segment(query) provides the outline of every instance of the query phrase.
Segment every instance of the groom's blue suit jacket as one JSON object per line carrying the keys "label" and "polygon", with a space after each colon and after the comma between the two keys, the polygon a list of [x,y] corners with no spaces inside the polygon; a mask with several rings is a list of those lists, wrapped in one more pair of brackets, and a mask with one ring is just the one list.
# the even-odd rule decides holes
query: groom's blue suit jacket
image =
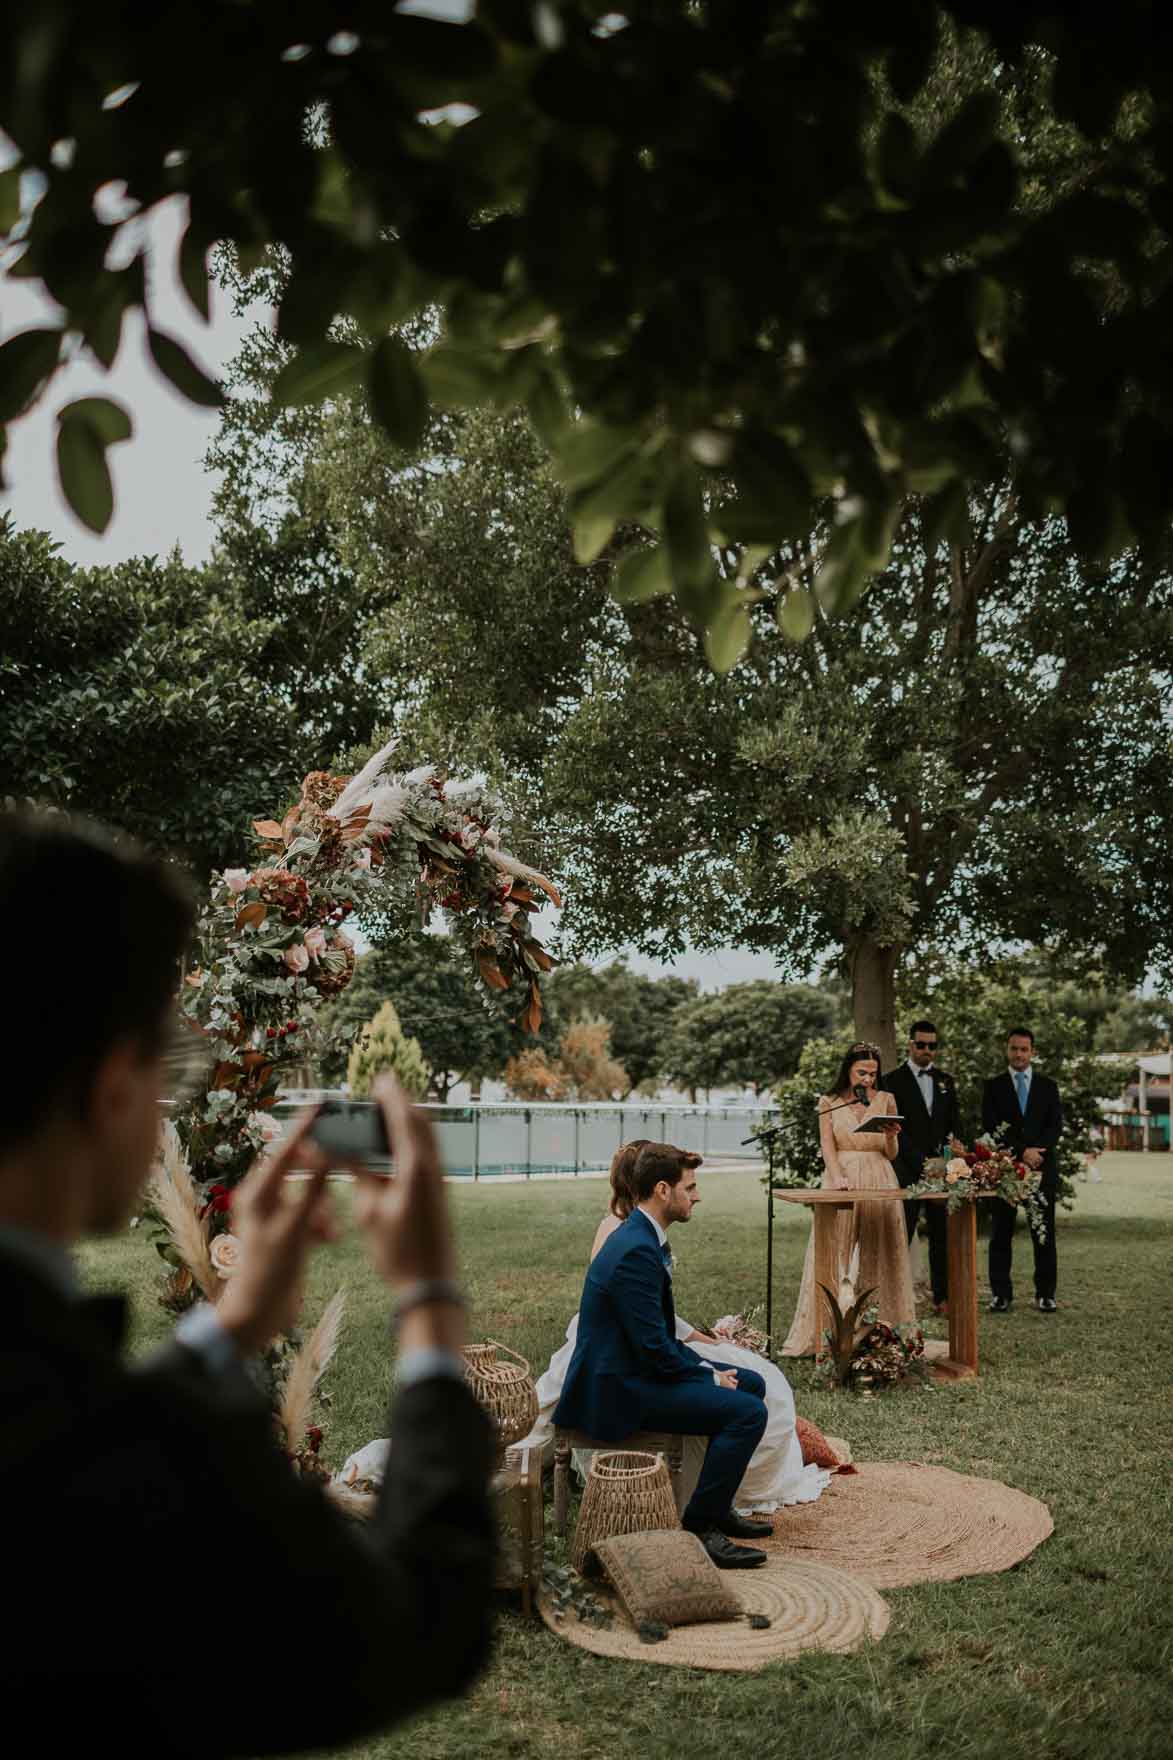
{"label": "groom's blue suit jacket", "polygon": [[576,1346],[554,1416],[556,1424],[581,1430],[601,1441],[618,1441],[642,1427],[642,1414],[649,1383],[712,1382],[712,1368],[676,1339],[671,1281],[652,1222],[638,1209],[611,1235],[589,1266],[581,1299]]}

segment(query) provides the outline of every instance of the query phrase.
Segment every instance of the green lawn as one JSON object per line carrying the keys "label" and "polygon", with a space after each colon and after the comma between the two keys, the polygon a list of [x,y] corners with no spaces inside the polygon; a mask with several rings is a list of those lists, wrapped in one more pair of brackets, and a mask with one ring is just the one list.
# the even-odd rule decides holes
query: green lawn
{"label": "green lawn", "polygon": [[[1030,1249],[1021,1227],[1015,1250],[1018,1304],[1007,1318],[982,1317],[983,1374],[978,1382],[871,1399],[809,1390],[806,1366],[793,1372],[800,1411],[850,1439],[859,1459],[924,1460],[1005,1480],[1046,1500],[1055,1519],[1055,1535],[1028,1562],[1006,1574],[886,1592],[894,1617],[882,1643],[853,1657],[811,1656],[754,1675],[734,1676],[612,1662],[572,1649],[504,1605],[494,1663],[472,1695],[352,1753],[429,1760],[481,1755],[666,1760],[713,1754],[913,1760],[920,1756],[1151,1757],[1170,1754],[1170,1475],[1169,1270],[1173,1228],[1173,1156],[1104,1155],[1102,1183],[1080,1185],[1077,1211],[1059,1222],[1060,1313],[1042,1317],[1031,1304]],[[495,1337],[543,1367],[575,1306],[605,1184],[589,1181],[451,1187],[476,1335]],[[703,1205],[688,1228],[674,1230],[678,1306],[696,1323],[763,1298],[764,1198],[752,1173],[701,1174]],[[382,1432],[391,1369],[383,1296],[351,1239],[342,1239],[315,1264],[308,1311],[312,1318],[340,1281],[349,1287],[349,1312],[330,1383],[329,1446],[333,1459]],[[137,1347],[163,1336],[169,1321],[153,1302],[154,1253],[133,1235],[85,1251],[88,1276],[133,1291]],[[805,1212],[779,1207],[775,1332],[787,1325],[805,1243]]]}

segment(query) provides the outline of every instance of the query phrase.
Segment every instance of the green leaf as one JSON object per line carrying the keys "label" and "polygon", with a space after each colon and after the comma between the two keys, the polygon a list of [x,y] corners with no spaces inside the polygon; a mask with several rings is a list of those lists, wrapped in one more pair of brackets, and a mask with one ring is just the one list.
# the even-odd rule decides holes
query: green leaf
{"label": "green leaf", "polygon": [[426,428],[429,407],[426,387],[412,353],[397,336],[386,336],[370,353],[367,365],[367,388],[372,409],[379,424],[395,444],[407,450],[415,450]]}
{"label": "green leaf", "polygon": [[554,475],[566,489],[586,488],[597,482],[634,448],[638,438],[636,431],[630,428],[613,428],[590,422],[579,422],[558,442],[553,461]]}
{"label": "green leaf", "polygon": [[38,327],[17,333],[0,346],[0,422],[6,422],[18,415],[36,398],[45,381],[53,372],[58,362],[63,332],[58,328]]}
{"label": "green leaf", "polygon": [[795,586],[788,589],[778,608],[777,619],[782,633],[790,640],[797,643],[807,640],[813,628],[815,607],[813,595],[808,589]]}
{"label": "green leaf", "polygon": [[22,172],[20,166],[14,166],[0,174],[0,234],[7,235],[18,223],[21,213],[20,193]]}
{"label": "green leaf", "polygon": [[84,419],[62,419],[57,436],[57,462],[60,485],[66,500],[81,521],[97,534],[104,532],[113,513],[113,489],[103,443],[95,428]]}
{"label": "green leaf", "polygon": [[79,420],[88,423],[104,446],[129,440],[133,433],[133,421],[123,406],[109,399],[98,396],[77,400],[63,408],[58,417],[60,422]]}
{"label": "green leaf", "polygon": [[211,242],[193,221],[186,227],[178,248],[177,263],[179,279],[190,302],[205,322],[210,321],[210,302],[207,269],[207,252]]}
{"label": "green leaf", "polygon": [[830,613],[842,613],[855,603],[866,584],[867,572],[860,541],[860,523],[858,519],[837,526],[828,540],[814,584],[814,591],[820,605]]}
{"label": "green leaf", "polygon": [[612,595],[621,604],[636,604],[646,602],[672,591],[672,582],[665,550],[658,548],[640,548],[622,557],[613,575],[611,589]]}
{"label": "green leaf", "polygon": [[757,427],[738,436],[730,471],[738,489],[737,514],[730,508],[727,516],[738,521],[736,536],[747,542],[780,542],[789,537],[807,536],[814,524],[811,502],[811,485],[806,470],[784,440],[766,429]]}
{"label": "green leaf", "polygon": [[922,512],[922,542],[927,555],[932,557],[942,542],[960,544],[964,542],[968,531],[968,497],[965,484],[956,477],[945,485],[925,503]]}
{"label": "green leaf", "polygon": [[549,450],[556,448],[567,427],[569,416],[554,376],[547,370],[541,373],[527,397],[527,408],[531,422],[539,438]]}
{"label": "green leaf", "polygon": [[705,648],[710,664],[717,673],[723,674],[731,670],[743,656],[749,646],[752,630],[744,594],[729,593],[710,616],[705,633]]}
{"label": "green leaf", "polygon": [[226,401],[220,384],[209,377],[179,342],[150,326],[148,332],[149,347],[154,363],[180,394],[191,402],[204,407],[219,408]]}
{"label": "green leaf", "polygon": [[501,365],[496,357],[448,345],[441,345],[431,350],[422,363],[422,373],[431,397],[444,407],[455,408],[474,407],[495,401],[501,381]]}
{"label": "green leaf", "polygon": [[620,460],[616,468],[592,487],[571,500],[571,518],[576,558],[582,564],[593,563],[609,541],[620,519],[637,515],[649,500],[648,466],[638,452]]}
{"label": "green leaf", "polygon": [[714,569],[710,537],[702,499],[699,474],[691,464],[681,464],[671,482],[664,504],[664,529],[673,580],[678,592],[681,588],[699,590],[708,584]]}
{"label": "green leaf", "polygon": [[327,339],[302,348],[281,370],[274,381],[272,395],[275,402],[289,406],[307,404],[347,390],[356,382],[363,365],[363,351],[356,346]]}

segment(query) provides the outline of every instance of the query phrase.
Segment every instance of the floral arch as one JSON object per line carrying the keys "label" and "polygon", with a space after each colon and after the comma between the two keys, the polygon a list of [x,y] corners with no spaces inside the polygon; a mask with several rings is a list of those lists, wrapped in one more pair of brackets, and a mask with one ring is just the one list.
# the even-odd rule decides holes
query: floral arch
{"label": "floral arch", "polygon": [[317,771],[304,778],[300,799],[282,818],[254,821],[259,846],[254,865],[217,874],[199,922],[195,966],[181,985],[180,1018],[210,1060],[207,1079],[174,1119],[194,1180],[228,1191],[242,1178],[267,1139],[266,1123],[284,1073],[314,1057],[327,1043],[317,1018],[321,1001],[342,991],[353,976],[356,955],[345,925],[351,916],[373,908],[409,923],[425,923],[436,907],[442,910],[486,989],[524,992],[520,1023],[535,1032],[543,1014],[538,977],[554,963],[533,935],[529,918],[544,899],[561,902],[555,886],[501,847],[504,804],[479,777],[448,781],[431,765],[400,775],[388,770],[393,741],[351,779]]}

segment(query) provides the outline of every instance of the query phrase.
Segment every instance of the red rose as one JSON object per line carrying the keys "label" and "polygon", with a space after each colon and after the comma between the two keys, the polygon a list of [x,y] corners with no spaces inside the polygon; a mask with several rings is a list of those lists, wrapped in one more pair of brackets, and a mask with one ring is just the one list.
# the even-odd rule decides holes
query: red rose
{"label": "red rose", "polygon": [[975,1158],[979,1160],[987,1160],[991,1158],[992,1151],[986,1146],[980,1144],[976,1145],[972,1153]]}
{"label": "red rose", "polygon": [[323,1438],[323,1430],[317,1426],[309,1426],[306,1432],[307,1442],[312,1452],[316,1454],[319,1452]]}

